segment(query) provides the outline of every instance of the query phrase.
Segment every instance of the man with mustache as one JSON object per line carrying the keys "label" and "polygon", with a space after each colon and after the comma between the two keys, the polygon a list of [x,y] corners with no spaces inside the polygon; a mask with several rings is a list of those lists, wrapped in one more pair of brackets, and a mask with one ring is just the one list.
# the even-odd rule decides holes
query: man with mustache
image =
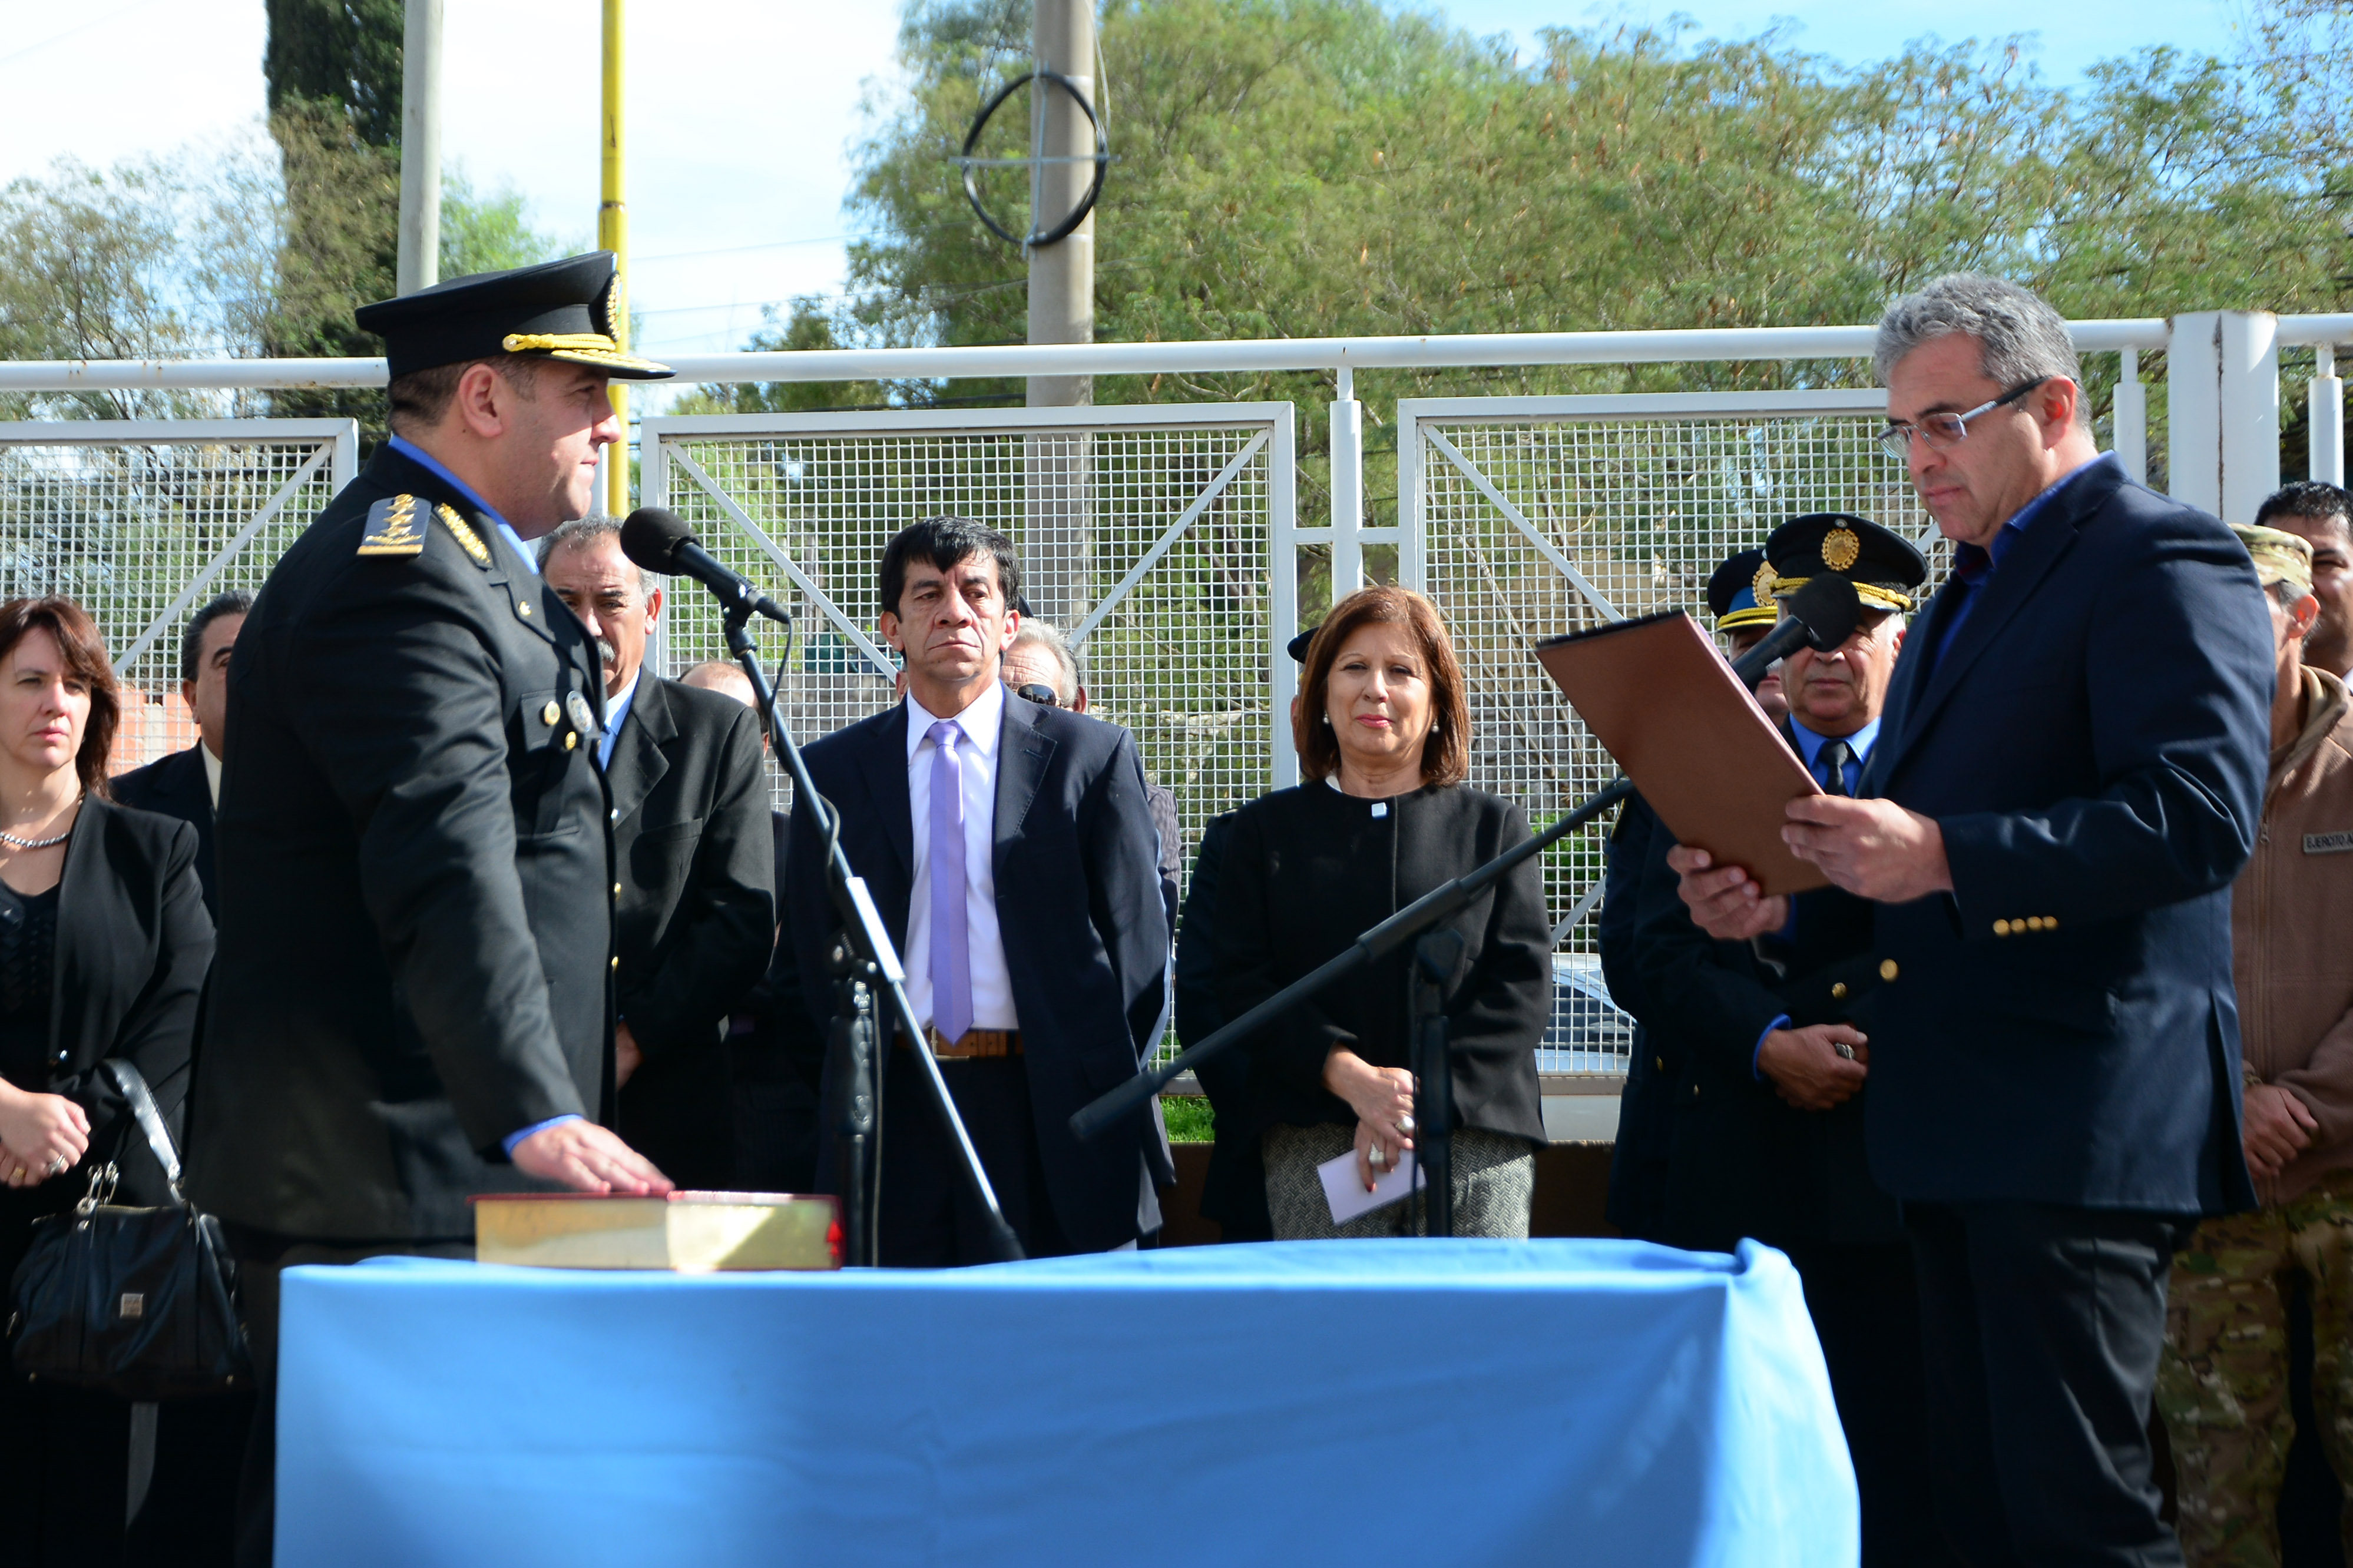
{"label": "man with mustache", "polygon": [[775,946],[774,846],[758,714],[733,698],[667,679],[645,665],[648,640],[659,622],[665,594],[622,554],[617,522],[595,516],[562,524],[540,543],[546,584],[596,637],[607,714],[596,753],[609,790],[615,891],[615,1071],[619,1134],[685,1188],[723,1191],[737,1185],[726,1016],[758,981]]}

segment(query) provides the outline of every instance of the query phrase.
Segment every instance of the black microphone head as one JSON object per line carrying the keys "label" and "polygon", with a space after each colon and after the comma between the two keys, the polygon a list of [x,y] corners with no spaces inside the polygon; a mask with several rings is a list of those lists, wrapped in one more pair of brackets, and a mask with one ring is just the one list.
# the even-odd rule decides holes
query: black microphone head
{"label": "black microphone head", "polygon": [[619,529],[619,542],[625,556],[640,569],[660,574],[671,574],[678,571],[673,559],[680,545],[695,541],[691,526],[666,507],[641,507],[631,512]]}
{"label": "black microphone head", "polygon": [[1835,573],[1822,572],[1809,578],[1796,592],[1781,602],[1784,611],[1806,628],[1808,645],[1816,650],[1828,651],[1851,638],[1860,623],[1862,605],[1851,580]]}

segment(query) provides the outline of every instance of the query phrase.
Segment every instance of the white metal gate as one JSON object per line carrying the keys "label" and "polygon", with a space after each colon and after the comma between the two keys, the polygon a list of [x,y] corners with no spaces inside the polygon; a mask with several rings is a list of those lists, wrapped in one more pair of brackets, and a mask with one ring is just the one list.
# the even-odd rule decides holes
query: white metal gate
{"label": "white metal gate", "polygon": [[[1400,401],[1400,579],[1430,595],[1448,619],[1469,684],[1475,732],[1472,783],[1519,801],[1538,828],[1606,784],[1617,770],[1532,657],[1536,641],[1610,620],[1682,606],[1704,615],[1707,577],[1725,554],[1760,543],[1782,520],[1809,512],[1837,510],[1868,517],[1922,542],[1938,574],[1946,552],[1905,473],[1874,437],[1884,423],[1883,390]],[[1549,852],[1546,881],[1558,948],[1590,952],[1607,821]]]}
{"label": "white metal gate", "polygon": [[0,598],[48,595],[69,595],[91,613],[126,689],[113,764],[119,772],[193,742],[193,727],[177,695],[179,638],[187,613],[206,596],[234,588],[259,589],[284,550],[357,470],[358,432],[350,419],[240,419],[214,421],[90,421],[0,423]]}
{"label": "white metal gate", "polygon": [[[1271,788],[1289,736],[1273,710],[1272,670],[1296,623],[1295,577],[1269,564],[1291,559],[1294,483],[1293,406],[1284,404],[654,417],[643,421],[641,493],[689,520],[711,552],[749,577],[782,586],[799,626],[782,695],[797,739],[815,739],[891,702],[896,662],[878,634],[876,574],[884,543],[905,524],[946,512],[970,517],[1006,532],[1021,551],[1029,599],[1078,645],[1093,711],[1135,734],[1148,776],[1175,793],[1187,868],[1203,823]],[[674,675],[697,660],[726,657],[713,602],[688,584],[667,608],[660,666]]]}

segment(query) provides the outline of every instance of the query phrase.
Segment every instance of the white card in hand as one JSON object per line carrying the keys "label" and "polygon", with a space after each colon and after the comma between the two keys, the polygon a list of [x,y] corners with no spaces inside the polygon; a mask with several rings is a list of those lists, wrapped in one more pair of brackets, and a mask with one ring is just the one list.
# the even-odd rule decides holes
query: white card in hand
{"label": "white card in hand", "polygon": [[1407,1197],[1409,1179],[1417,1190],[1428,1184],[1417,1163],[1409,1155],[1404,1163],[1381,1173],[1370,1193],[1364,1188],[1356,1174],[1354,1150],[1316,1166],[1335,1224],[1344,1224],[1365,1214]]}

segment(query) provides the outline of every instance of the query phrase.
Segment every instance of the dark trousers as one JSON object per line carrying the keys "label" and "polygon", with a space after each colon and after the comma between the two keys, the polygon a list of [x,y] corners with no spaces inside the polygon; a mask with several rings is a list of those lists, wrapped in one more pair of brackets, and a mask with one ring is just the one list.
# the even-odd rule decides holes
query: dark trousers
{"label": "dark trousers", "polygon": [[1946,1532],[1973,1568],[2016,1564],[2180,1564],[2180,1546],[2159,1517],[2148,1430],[2171,1258],[2189,1227],[2172,1216],[2018,1202],[1905,1205],[1918,1279],[1936,1507]]}
{"label": "dark trousers", "polygon": [[733,1088],[725,1043],[715,1038],[688,1046],[675,1046],[643,1061],[617,1096],[616,1132],[682,1189],[702,1191],[739,1190]]}
{"label": "dark trousers", "polygon": [[[960,1173],[961,1160],[909,1049],[892,1049],[885,1087],[879,1221],[879,1258],[884,1267],[949,1267],[994,1262],[983,1213]],[[942,1061],[941,1070],[1003,1212],[1029,1258],[1060,1256],[1073,1252],[1054,1213],[1036,1136],[1023,1057]]]}
{"label": "dark trousers", "polygon": [[736,1081],[732,1089],[735,1133],[736,1179],[746,1191],[802,1194],[818,1192],[818,1103],[816,1092],[796,1077]]}
{"label": "dark trousers", "polygon": [[281,1273],[286,1268],[308,1265],[350,1265],[372,1257],[413,1256],[472,1259],[473,1241],[396,1240],[368,1244],[306,1242],[237,1226],[226,1226],[227,1240],[239,1263],[238,1294],[256,1377],[258,1401],[237,1486],[236,1561],[239,1568],[270,1568],[273,1546],[276,1396]]}
{"label": "dark trousers", "polygon": [[1926,1381],[1921,1345],[1918,1290],[1910,1245],[1901,1241],[1879,1244],[1792,1243],[1785,1248],[1801,1278],[1810,1313],[1820,1342],[1861,1493],[1863,1568],[1930,1568],[1960,1561],[1936,1524],[1930,1479]]}

